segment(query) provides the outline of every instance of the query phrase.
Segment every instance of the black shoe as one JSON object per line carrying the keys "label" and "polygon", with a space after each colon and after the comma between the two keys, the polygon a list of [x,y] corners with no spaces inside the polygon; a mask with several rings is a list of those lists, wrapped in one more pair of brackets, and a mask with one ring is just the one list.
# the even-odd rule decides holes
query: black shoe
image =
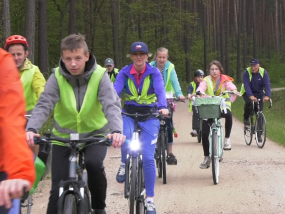
{"label": "black shoe", "polygon": [[170,165],[177,165],[177,160],[175,156],[174,157],[173,153],[170,153],[168,157],[167,158],[167,164]]}
{"label": "black shoe", "polygon": [[244,118],[244,122],[243,120],[244,124],[244,125],[249,126],[250,124],[249,119],[248,118]]}
{"label": "black shoe", "polygon": [[261,135],[258,135],[258,142],[261,143],[262,141],[262,139]]}

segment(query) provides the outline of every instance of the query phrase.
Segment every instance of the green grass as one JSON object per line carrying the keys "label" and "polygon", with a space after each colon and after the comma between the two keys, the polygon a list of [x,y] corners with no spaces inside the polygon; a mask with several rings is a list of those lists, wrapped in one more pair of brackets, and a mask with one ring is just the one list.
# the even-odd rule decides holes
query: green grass
{"label": "green grass", "polygon": [[[284,121],[285,115],[285,90],[280,91],[272,92],[271,98],[273,102],[273,106],[269,109],[268,107],[270,102],[264,103],[264,114],[266,119],[267,131],[267,135],[272,141],[276,142],[281,145],[285,146],[285,125]],[[238,97],[234,103],[232,105],[232,112],[235,117],[242,121],[243,117],[244,101],[242,97]]]}

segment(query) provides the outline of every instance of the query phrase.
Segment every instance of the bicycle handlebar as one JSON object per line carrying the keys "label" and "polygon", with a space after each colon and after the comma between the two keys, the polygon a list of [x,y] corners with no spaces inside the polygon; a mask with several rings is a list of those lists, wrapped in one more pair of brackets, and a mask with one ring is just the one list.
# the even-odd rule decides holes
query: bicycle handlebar
{"label": "bicycle handlebar", "polygon": [[141,114],[135,113],[133,114],[129,113],[123,112],[120,114],[133,117],[147,117],[154,116],[156,118],[161,119],[170,118],[171,114],[169,111],[169,115],[166,117],[161,114],[162,113],[157,112],[145,114]]}
{"label": "bicycle handlebar", "polygon": [[[234,94],[238,96],[241,96],[241,94],[237,93],[234,91],[230,91],[226,90],[228,91],[224,91],[218,96],[222,96],[228,93],[230,94]],[[196,95],[202,95],[200,94],[207,96],[211,96],[204,93],[205,92],[198,91],[197,90]]]}
{"label": "bicycle handlebar", "polygon": [[49,143],[53,143],[50,141],[58,141],[66,144],[71,143],[84,143],[92,141],[97,141],[93,143],[91,144],[100,144],[108,146],[111,146],[112,144],[112,140],[108,139],[104,137],[91,137],[75,139],[68,139],[55,136],[51,136],[51,134],[49,133],[44,133],[44,136],[46,137],[36,137],[35,140],[35,144]]}

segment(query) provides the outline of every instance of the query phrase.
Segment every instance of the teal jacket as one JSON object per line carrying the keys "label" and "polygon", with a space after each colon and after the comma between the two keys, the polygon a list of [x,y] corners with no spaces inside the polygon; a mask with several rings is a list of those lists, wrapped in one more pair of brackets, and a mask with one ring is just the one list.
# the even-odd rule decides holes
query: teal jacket
{"label": "teal jacket", "polygon": [[[170,75],[170,80],[173,88],[175,92],[176,97],[178,97],[182,95],[183,95],[178,79],[175,69],[174,67]],[[163,74],[164,84],[166,84],[167,80],[168,69],[170,64],[170,61],[166,61],[165,65],[163,69]],[[150,64],[155,67],[157,67],[156,61],[152,61]]]}

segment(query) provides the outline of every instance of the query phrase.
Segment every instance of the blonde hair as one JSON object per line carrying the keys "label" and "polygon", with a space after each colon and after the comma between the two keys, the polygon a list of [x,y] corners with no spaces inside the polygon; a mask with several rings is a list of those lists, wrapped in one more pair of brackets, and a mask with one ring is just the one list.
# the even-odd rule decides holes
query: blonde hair
{"label": "blonde hair", "polygon": [[75,50],[82,48],[83,48],[84,52],[84,54],[87,54],[88,50],[88,48],[87,44],[85,40],[85,36],[80,34],[72,34],[62,39],[61,46],[61,56],[63,52],[63,51],[68,50],[72,52]]}
{"label": "blonde hair", "polygon": [[153,60],[154,61],[155,61],[157,57],[157,53],[160,52],[166,52],[167,53],[167,57],[169,57],[168,50],[167,48],[161,47],[157,49],[154,55]]}
{"label": "blonde hair", "polygon": [[219,61],[215,60],[213,60],[213,61],[209,63],[209,67],[208,68],[210,72],[210,68],[212,65],[216,65],[219,69],[222,75],[224,72],[224,70],[221,63]]}

